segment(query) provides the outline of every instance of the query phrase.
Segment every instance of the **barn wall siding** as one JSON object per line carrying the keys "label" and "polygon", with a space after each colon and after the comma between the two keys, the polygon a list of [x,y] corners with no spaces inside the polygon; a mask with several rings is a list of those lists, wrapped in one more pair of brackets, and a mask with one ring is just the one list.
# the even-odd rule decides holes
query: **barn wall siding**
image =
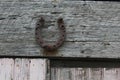
{"label": "barn wall siding", "polygon": [[1,80],[47,80],[47,75],[46,77],[47,73],[47,67],[48,63],[46,59],[27,59],[23,58],[25,59],[19,58],[14,59],[10,58],[0,58],[0,76]]}
{"label": "barn wall siding", "polygon": [[119,80],[120,78],[120,73],[119,75],[120,71],[120,68],[53,68],[51,69],[52,77],[51,76],[52,80]]}
{"label": "barn wall siding", "polygon": [[[115,58],[119,58],[120,56],[120,4],[119,2],[99,1],[88,1],[74,0],[76,1],[68,0],[0,0],[0,55],[4,55],[9,56],[9,55],[18,56],[47,56],[68,57],[96,57]],[[45,17],[46,21],[46,26],[43,31],[43,34],[42,34],[45,38],[45,40],[54,41],[55,41],[58,35],[58,30],[55,23],[57,18],[59,17],[63,17],[66,26],[67,36],[65,43],[59,50],[53,53],[55,54],[50,55],[45,52],[36,44],[35,39],[35,34],[34,36],[35,30],[35,24],[37,20],[40,16],[41,16]]]}

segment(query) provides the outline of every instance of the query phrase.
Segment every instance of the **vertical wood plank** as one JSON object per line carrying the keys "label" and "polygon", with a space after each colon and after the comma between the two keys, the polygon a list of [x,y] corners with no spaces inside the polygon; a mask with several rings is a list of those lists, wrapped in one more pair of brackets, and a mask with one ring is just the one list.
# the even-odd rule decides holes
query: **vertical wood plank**
{"label": "vertical wood plank", "polygon": [[44,59],[40,60],[42,59],[31,59],[30,64],[30,80],[46,80],[46,60]]}
{"label": "vertical wood plank", "polygon": [[51,71],[51,77],[52,75],[51,80],[120,80],[120,68],[109,68],[111,69],[107,68],[52,68]]}
{"label": "vertical wood plank", "polygon": [[13,80],[13,72],[14,60],[12,59],[0,59],[0,80]]}
{"label": "vertical wood plank", "polygon": [[103,77],[102,72],[103,72],[102,68],[91,68],[90,71],[91,80],[103,80]]}
{"label": "vertical wood plank", "polygon": [[115,68],[110,69],[112,68],[107,68],[106,67],[105,72],[104,80],[119,80],[120,78],[120,76],[118,76],[118,70],[119,69]]}
{"label": "vertical wood plank", "polygon": [[14,73],[14,80],[29,80],[29,60],[27,59],[15,59]]}
{"label": "vertical wood plank", "polygon": [[47,67],[47,62],[46,64],[47,60],[45,59],[19,59],[21,58],[13,59],[5,58],[1,58],[0,61],[0,78],[1,78],[0,80],[46,80],[46,74],[47,76],[46,72],[47,70],[46,71]]}
{"label": "vertical wood plank", "polygon": [[116,72],[118,80],[120,80],[120,68],[117,68],[117,72]]}

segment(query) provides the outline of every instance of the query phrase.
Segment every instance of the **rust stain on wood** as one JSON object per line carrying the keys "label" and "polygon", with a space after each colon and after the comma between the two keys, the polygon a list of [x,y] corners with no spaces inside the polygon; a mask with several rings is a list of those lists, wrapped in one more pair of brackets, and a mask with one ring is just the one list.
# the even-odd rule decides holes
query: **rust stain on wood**
{"label": "rust stain on wood", "polygon": [[58,50],[49,51],[47,50],[43,50],[43,55],[46,56],[54,56],[58,54]]}

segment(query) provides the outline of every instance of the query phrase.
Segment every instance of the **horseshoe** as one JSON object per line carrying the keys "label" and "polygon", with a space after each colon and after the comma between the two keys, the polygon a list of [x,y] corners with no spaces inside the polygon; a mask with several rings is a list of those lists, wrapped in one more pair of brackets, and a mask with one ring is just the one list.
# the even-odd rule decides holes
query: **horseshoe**
{"label": "horseshoe", "polygon": [[41,33],[41,31],[44,26],[45,21],[42,16],[41,18],[40,16],[40,20],[39,18],[36,24],[35,33],[36,42],[42,47],[42,48],[46,50],[51,50],[49,51],[54,50],[55,50],[62,46],[63,42],[64,43],[66,35],[66,32],[63,19],[62,18],[58,18],[57,20],[58,28],[60,32],[60,35],[58,39],[55,43],[51,45],[46,43],[42,38]]}

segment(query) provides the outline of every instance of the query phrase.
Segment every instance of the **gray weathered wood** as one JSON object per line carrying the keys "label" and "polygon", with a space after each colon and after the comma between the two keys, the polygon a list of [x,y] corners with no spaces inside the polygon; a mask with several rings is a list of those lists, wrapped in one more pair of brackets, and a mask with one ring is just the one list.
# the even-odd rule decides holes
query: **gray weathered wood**
{"label": "gray weathered wood", "polygon": [[120,72],[120,68],[52,68],[51,71],[52,80],[119,80],[120,78],[119,74]]}
{"label": "gray weathered wood", "polygon": [[17,55],[22,56],[53,56],[68,57],[96,57],[101,58],[99,57],[104,58],[119,58],[120,56],[120,44],[119,46],[120,42],[66,42],[63,47],[62,47],[57,51],[51,52],[43,51],[40,47],[33,44],[33,46],[31,42],[30,44],[24,43],[7,43],[1,44],[2,48],[1,51],[1,55],[14,55],[19,56]]}
{"label": "gray weathered wood", "polygon": [[1,58],[0,61],[0,76],[1,80],[46,80],[47,78],[46,74],[47,76],[46,70],[47,72],[47,60],[45,59],[24,59],[16,58],[18,59],[5,58]]}
{"label": "gray weathered wood", "polygon": [[[9,55],[30,56],[49,56],[70,57],[104,57],[109,58],[111,57],[116,58],[120,57],[120,27],[120,3],[118,2],[113,2],[105,1],[107,2],[99,1],[88,1],[74,0],[76,1],[68,0],[0,0],[0,55]],[[58,31],[57,27],[55,27],[56,23],[55,22],[58,17],[63,17],[66,25],[67,35],[67,37],[64,46],[63,46],[57,51],[52,54],[48,52],[43,52],[43,50],[36,44],[35,39],[34,31],[35,27],[35,24],[39,16],[41,16],[45,17],[46,21],[46,26],[43,31],[43,35],[46,39],[44,40],[55,41],[58,36]]]}

